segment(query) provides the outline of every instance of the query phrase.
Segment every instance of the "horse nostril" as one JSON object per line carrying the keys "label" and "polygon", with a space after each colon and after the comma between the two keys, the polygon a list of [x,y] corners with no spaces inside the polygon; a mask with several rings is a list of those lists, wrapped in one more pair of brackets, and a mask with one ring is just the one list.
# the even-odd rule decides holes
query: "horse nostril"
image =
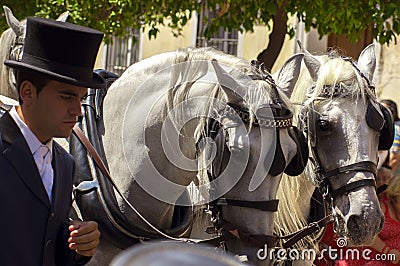
{"label": "horse nostril", "polygon": [[375,219],[371,220],[372,219],[366,219],[365,215],[359,215],[353,214],[348,217],[347,222],[347,231],[353,245],[358,245],[368,243],[380,232],[383,227],[384,223],[384,217],[378,214]]}
{"label": "horse nostril", "polygon": [[366,235],[363,235],[368,232],[368,228],[372,229],[372,232],[374,232],[376,227],[378,224],[379,223],[375,223],[372,225],[367,222],[362,215],[358,215],[354,214],[352,215],[350,215],[347,220],[347,228],[348,232],[358,232],[362,235],[358,236],[361,237],[359,238],[366,237]]}
{"label": "horse nostril", "polygon": [[359,216],[355,215],[350,215],[347,221],[347,223],[348,231],[351,232],[358,232],[360,227],[359,222],[358,224]]}

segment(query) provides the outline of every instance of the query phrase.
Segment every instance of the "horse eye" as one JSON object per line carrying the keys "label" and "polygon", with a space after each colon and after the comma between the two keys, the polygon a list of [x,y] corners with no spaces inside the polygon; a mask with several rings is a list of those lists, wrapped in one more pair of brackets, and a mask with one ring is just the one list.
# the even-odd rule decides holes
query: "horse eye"
{"label": "horse eye", "polygon": [[331,124],[328,120],[320,119],[322,120],[318,120],[317,124],[318,128],[319,129],[323,131],[326,131],[331,129],[332,127],[331,128]]}

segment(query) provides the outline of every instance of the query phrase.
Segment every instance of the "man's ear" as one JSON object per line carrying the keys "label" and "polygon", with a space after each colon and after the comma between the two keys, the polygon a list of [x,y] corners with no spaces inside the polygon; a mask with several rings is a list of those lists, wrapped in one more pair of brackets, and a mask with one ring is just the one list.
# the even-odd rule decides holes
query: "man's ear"
{"label": "man's ear", "polygon": [[20,97],[24,103],[28,103],[32,101],[36,96],[36,88],[30,81],[26,80],[24,80],[20,85],[20,89],[19,93]]}

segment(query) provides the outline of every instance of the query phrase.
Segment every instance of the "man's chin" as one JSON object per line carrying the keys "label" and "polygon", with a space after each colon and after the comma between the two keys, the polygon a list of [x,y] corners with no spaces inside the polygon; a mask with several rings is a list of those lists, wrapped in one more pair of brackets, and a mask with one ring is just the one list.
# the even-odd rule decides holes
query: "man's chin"
{"label": "man's chin", "polygon": [[70,137],[71,133],[72,133],[72,129],[69,130],[64,132],[59,132],[53,137],[58,138],[66,138]]}

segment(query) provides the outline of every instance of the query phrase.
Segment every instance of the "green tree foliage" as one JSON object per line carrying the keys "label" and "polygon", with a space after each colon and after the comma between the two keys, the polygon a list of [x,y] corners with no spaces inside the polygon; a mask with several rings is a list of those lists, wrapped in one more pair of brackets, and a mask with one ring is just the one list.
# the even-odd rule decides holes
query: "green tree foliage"
{"label": "green tree foliage", "polygon": [[[205,19],[208,26],[204,34],[208,38],[221,27],[231,31],[235,29],[241,31],[252,31],[255,24],[263,24],[269,27],[274,27],[272,22],[278,8],[284,8],[287,14],[296,14],[299,19],[305,23],[307,29],[315,26],[321,36],[332,33],[337,34],[347,34],[350,40],[356,41],[359,32],[363,31],[368,27],[372,27],[374,37],[381,43],[391,43],[400,32],[399,14],[400,10],[399,0],[361,0],[357,1],[341,0],[328,1],[324,0],[290,0],[286,1],[280,0],[154,0],[147,1],[127,0],[33,0],[29,1],[23,0],[15,0],[9,1],[1,0],[1,5],[8,5],[13,11],[17,18],[24,18],[31,15],[53,18],[67,10],[71,13],[68,21],[98,29],[108,35],[123,36],[127,34],[127,28],[143,29],[144,25],[148,25],[150,37],[156,37],[159,30],[160,25],[165,25],[171,28],[175,35],[179,35],[183,27],[191,17],[191,11],[201,11],[205,7],[216,11],[217,17]],[[274,25],[286,28],[286,33],[293,37],[294,33],[293,25]],[[2,13],[3,17],[0,21],[0,31],[4,31],[8,27]]]}
{"label": "green tree foliage", "polygon": [[[306,31],[317,27],[320,37],[331,34],[346,35],[350,41],[357,41],[365,30],[369,29],[375,39],[382,44],[388,44],[397,41],[396,37],[400,32],[400,0],[361,0],[357,1],[347,0],[182,0],[160,0],[144,1],[122,0],[27,0],[13,0],[5,4],[0,0],[1,5],[9,5],[17,18],[24,18],[30,15],[34,15],[49,18],[55,18],[63,12],[68,10],[70,14],[68,21],[100,30],[106,34],[105,42],[111,40],[110,36],[117,36],[122,37],[130,33],[132,29],[143,29],[147,26],[149,38],[156,38],[161,25],[169,27],[176,36],[181,34],[183,28],[190,19],[193,11],[201,12],[206,9],[210,10],[209,14],[215,14],[211,17],[204,16],[205,30],[202,34],[207,38],[211,37],[222,28],[228,31],[253,31],[254,25],[265,25],[270,31],[268,46],[256,56],[258,61],[263,62],[266,69],[271,70],[281,50],[286,34],[293,38],[295,32],[294,25],[288,25],[288,17],[295,14],[300,21],[304,22]],[[0,22],[0,33],[8,28],[3,13]]]}
{"label": "green tree foliage", "polygon": [[320,36],[326,35],[332,33],[339,35],[343,34],[347,35],[350,41],[356,41],[359,33],[364,31],[368,27],[372,27],[373,36],[382,44],[388,44],[392,41],[396,41],[396,35],[400,35],[400,4],[399,0],[361,0],[357,1],[341,0],[330,1],[322,0],[297,0],[293,1],[288,1],[287,12],[296,13],[298,18],[305,23],[307,30],[311,27],[318,28]]}

